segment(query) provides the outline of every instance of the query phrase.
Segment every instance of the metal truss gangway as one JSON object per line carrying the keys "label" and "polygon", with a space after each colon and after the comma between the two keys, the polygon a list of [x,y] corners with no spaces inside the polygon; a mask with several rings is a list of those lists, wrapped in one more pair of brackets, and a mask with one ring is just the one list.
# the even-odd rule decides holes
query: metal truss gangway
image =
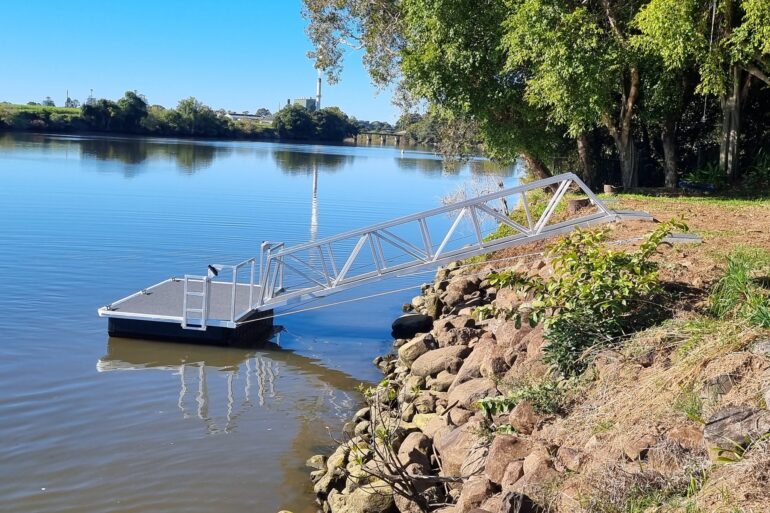
{"label": "metal truss gangway", "polygon": [[[206,275],[189,275],[169,279],[99,309],[99,315],[110,319],[110,333],[149,338],[189,338],[185,334],[204,339],[229,336],[228,330],[240,330],[255,324],[254,319],[278,307],[322,297],[384,279],[412,274],[464,259],[565,234],[577,228],[627,219],[653,219],[647,213],[611,210],[575,174],[567,173],[505,189],[319,240],[288,247],[281,243],[263,242],[259,256],[234,265],[211,264]],[[571,214],[566,207],[571,194],[577,194],[587,199],[588,205]]]}

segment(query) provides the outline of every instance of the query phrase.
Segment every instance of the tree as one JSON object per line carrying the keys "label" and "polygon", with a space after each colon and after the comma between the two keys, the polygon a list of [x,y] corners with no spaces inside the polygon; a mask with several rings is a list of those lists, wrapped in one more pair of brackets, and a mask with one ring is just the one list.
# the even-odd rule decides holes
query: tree
{"label": "tree", "polygon": [[734,178],[739,175],[739,154],[743,107],[756,81],[770,86],[770,3],[765,0],[714,0],[707,2],[692,0],[651,0],[636,16],[636,23],[641,33],[638,37],[638,44],[646,50],[655,53],[669,70],[681,70],[693,65],[699,75],[697,90],[702,95],[713,95],[719,98],[722,111],[719,164],[727,175]]}
{"label": "tree", "polygon": [[[544,111],[528,103],[525,98],[526,70],[506,68],[506,52],[500,47],[504,33],[502,23],[509,11],[503,0],[435,0],[428,2],[417,0],[305,0],[305,14],[310,20],[308,33],[315,46],[316,67],[327,72],[331,80],[337,79],[345,46],[365,48],[364,62],[374,82],[380,85],[396,81],[407,99],[426,100],[446,119],[459,123],[470,121],[476,125],[492,156],[508,160],[521,156],[535,175],[542,178],[551,175],[546,160],[565,150],[564,128],[548,121]],[[455,134],[470,133],[459,129]]]}
{"label": "tree", "polygon": [[310,113],[303,107],[296,105],[290,105],[285,107],[275,114],[273,121],[273,128],[276,130],[279,137],[284,138],[305,140],[313,138],[316,132],[316,128]]}
{"label": "tree", "polygon": [[54,102],[51,98],[50,96],[46,96],[46,97],[42,102],[41,104],[44,106],[53,107],[55,107],[55,103]]}
{"label": "tree", "polygon": [[325,141],[340,142],[349,136],[354,135],[357,131],[356,127],[351,123],[347,115],[342,112],[338,107],[331,107],[315,111],[311,115],[312,121],[315,125],[315,133],[319,140]]}
{"label": "tree", "polygon": [[121,116],[121,110],[117,103],[106,99],[99,99],[91,103],[87,103],[81,107],[81,112],[83,117],[86,121],[92,130],[108,131],[113,129],[119,124]]}
{"label": "tree", "polygon": [[256,110],[255,115],[259,117],[268,117],[272,115],[271,111],[266,108],[260,108]]}
{"label": "tree", "polygon": [[142,120],[147,117],[148,113],[147,101],[145,97],[139,94],[135,91],[127,91],[122,98],[116,102],[121,112],[122,129],[131,132],[136,132],[140,130]]}

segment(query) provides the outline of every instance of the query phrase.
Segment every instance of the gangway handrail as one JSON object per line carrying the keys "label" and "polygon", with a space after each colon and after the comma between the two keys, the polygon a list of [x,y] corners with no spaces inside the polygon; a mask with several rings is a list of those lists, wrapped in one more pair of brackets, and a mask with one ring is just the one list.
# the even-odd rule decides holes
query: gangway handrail
{"label": "gangway handrail", "polygon": [[[286,248],[274,247],[265,254],[264,266],[260,281],[260,289],[255,308],[260,309],[282,304],[291,299],[323,295],[391,275],[397,275],[445,263],[455,259],[471,257],[515,244],[538,240],[570,231],[576,227],[616,220],[623,216],[606,207],[582,180],[573,173],[566,173],[425,211]],[[549,224],[559,204],[571,187],[575,187],[585,194],[598,211],[565,221]],[[522,202],[527,218],[527,226],[518,223],[487,203],[514,196]],[[514,230],[513,235],[490,241],[484,240],[480,220],[483,216],[490,217]],[[428,218],[453,213],[457,216],[435,249],[427,222]],[[470,220],[474,229],[475,241],[458,249],[448,249],[448,245],[463,218]],[[526,195],[527,192],[545,188],[554,192],[542,214],[534,220]],[[417,222],[422,239],[421,245],[416,245],[394,234],[391,229]],[[353,262],[368,245],[376,270],[351,275]],[[384,256],[383,241],[413,259],[405,263],[391,265]],[[347,250],[342,265],[338,267],[333,244],[352,239],[353,250]],[[287,270],[308,283],[302,287],[288,286],[284,289],[283,276]]]}

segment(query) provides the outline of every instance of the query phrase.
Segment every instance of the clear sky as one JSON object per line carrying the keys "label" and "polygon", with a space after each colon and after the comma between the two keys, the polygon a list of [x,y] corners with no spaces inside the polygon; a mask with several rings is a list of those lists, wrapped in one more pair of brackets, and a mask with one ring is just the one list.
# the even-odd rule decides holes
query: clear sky
{"label": "clear sky", "polygon": [[[95,97],[117,99],[127,90],[136,90],[145,95],[150,103],[173,107],[182,98],[193,96],[214,108],[252,112],[262,106],[274,111],[289,98],[315,95],[316,72],[306,54],[312,47],[304,32],[306,22],[301,15],[301,0],[0,0],[0,16],[3,20],[0,39],[3,56],[0,60],[0,101],[19,103],[41,100],[50,95],[58,106],[64,102],[68,89],[71,97],[84,101],[92,87]],[[395,121],[397,114],[388,91],[378,94],[361,64],[360,54],[349,53],[341,82],[333,86],[323,83],[322,106],[336,106],[359,119]]]}

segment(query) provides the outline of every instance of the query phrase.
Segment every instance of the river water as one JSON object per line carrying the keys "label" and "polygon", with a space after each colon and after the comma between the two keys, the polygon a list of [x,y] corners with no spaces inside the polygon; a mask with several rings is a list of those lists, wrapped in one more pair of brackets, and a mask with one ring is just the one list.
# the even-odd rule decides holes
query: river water
{"label": "river water", "polygon": [[[418,289],[281,317],[275,321],[286,329],[258,349],[231,349],[109,338],[97,308],[173,275],[201,274],[209,263],[234,263],[258,254],[261,240],[282,241],[289,245],[438,206],[444,195],[490,174],[513,186],[514,172],[476,159],[448,173],[430,152],[392,148],[5,134],[0,134],[0,512],[65,512],[273,513],[285,507],[297,513],[315,511],[304,460],[332,445],[332,437],[359,403],[356,386],[380,378],[370,360],[390,349],[390,323]],[[428,274],[374,284],[359,296],[402,288],[431,280]]]}

